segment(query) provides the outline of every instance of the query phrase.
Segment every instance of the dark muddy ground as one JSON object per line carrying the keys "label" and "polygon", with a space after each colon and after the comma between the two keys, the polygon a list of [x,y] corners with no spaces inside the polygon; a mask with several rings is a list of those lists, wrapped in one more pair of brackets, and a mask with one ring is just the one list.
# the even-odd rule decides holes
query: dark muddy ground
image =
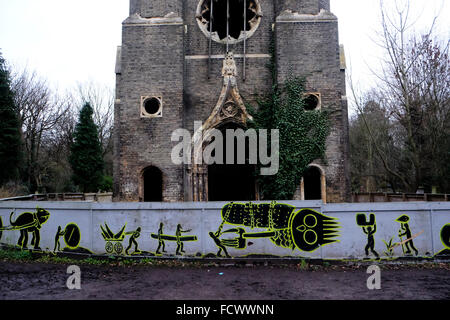
{"label": "dark muddy ground", "polygon": [[236,266],[188,265],[183,267],[134,265],[136,266],[81,265],[81,290],[69,290],[66,286],[68,265],[33,262],[28,263],[22,262],[0,261],[0,299],[5,300],[37,299],[41,300],[95,300],[99,299],[130,300],[276,300],[325,299],[401,300],[406,299],[450,299],[450,264],[435,264],[431,266],[381,266],[381,290],[369,290],[366,285],[367,279],[370,275],[366,273],[368,266],[339,266],[300,268],[296,265],[286,266],[253,266],[242,267]]}

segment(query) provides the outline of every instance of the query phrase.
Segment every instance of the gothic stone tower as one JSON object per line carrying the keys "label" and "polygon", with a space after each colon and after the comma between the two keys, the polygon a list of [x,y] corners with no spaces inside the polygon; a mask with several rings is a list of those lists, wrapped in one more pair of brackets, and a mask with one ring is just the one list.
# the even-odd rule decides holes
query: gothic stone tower
{"label": "gothic stone tower", "polygon": [[[122,45],[118,48],[116,70],[117,79],[114,134],[115,154],[114,170],[116,199],[124,201],[202,201],[225,200],[258,200],[258,192],[250,166],[235,166],[174,164],[170,153],[175,144],[170,138],[174,129],[185,128],[194,134],[194,121],[201,121],[204,129],[244,128],[248,117],[243,101],[255,106],[258,97],[270,91],[272,78],[268,65],[274,47],[278,82],[282,84],[290,73],[307,78],[308,108],[321,108],[330,110],[332,129],[327,141],[326,161],[318,160],[313,162],[299,185],[295,199],[322,199],[328,202],[349,201],[348,136],[347,102],[345,94],[345,60],[339,44],[337,18],[330,12],[330,0],[131,0],[129,17],[123,22]],[[228,74],[222,72],[227,51],[232,53],[230,61],[233,68]]]}

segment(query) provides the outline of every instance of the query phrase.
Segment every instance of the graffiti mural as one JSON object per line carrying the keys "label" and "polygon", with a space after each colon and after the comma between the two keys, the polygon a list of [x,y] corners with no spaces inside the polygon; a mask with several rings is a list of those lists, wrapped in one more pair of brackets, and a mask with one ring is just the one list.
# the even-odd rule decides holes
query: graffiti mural
{"label": "graffiti mural", "polygon": [[377,230],[377,227],[375,218],[375,214],[371,213],[368,220],[366,218],[366,214],[362,213],[358,213],[356,216],[357,225],[361,227],[363,231],[367,236],[367,243],[364,250],[367,258],[369,255],[369,251],[378,259],[379,259],[379,255],[375,250],[375,240],[374,236]]}
{"label": "graffiti mural", "polygon": [[139,227],[134,231],[126,232],[125,235],[130,235],[129,242],[128,246],[125,251],[126,255],[130,255],[129,252],[129,251],[134,244],[134,252],[131,254],[139,254],[143,252],[138,249],[138,242],[135,240],[138,239],[140,237],[141,231],[141,227]]}
{"label": "graffiti mural", "polygon": [[440,232],[440,237],[441,241],[445,248],[438,253],[437,252],[437,256],[449,256],[450,258],[450,223],[443,226]]}
{"label": "graffiti mural", "polygon": [[[450,207],[445,204],[436,204],[437,209],[430,214],[428,203],[424,210],[418,210],[419,204],[399,206],[393,209],[389,203],[372,205],[369,212],[364,212],[361,204],[355,205],[356,210],[352,211],[352,203],[341,207],[334,205],[329,209],[323,204],[320,210],[302,208],[299,202],[280,203],[273,201],[260,203],[244,202],[228,202],[219,207],[214,204],[203,207],[201,203],[179,209],[180,205],[164,204],[137,210],[133,204],[126,204],[130,211],[120,209],[125,219],[117,221],[118,209],[102,204],[98,212],[85,203],[81,208],[76,204],[59,205],[54,209],[21,205],[23,209],[19,211],[0,202],[0,238],[2,246],[24,250],[36,250],[40,254],[48,253],[58,255],[64,253],[116,255],[147,257],[161,256],[172,257],[194,256],[208,258],[257,257],[294,257],[332,259],[390,260],[402,257],[450,258],[450,225],[448,218]],[[84,236],[89,235],[87,248],[82,247]],[[315,251],[329,244],[337,244],[326,250]],[[344,231],[340,228],[345,220]],[[334,213],[328,216],[327,210]],[[134,221],[131,229],[130,222]]]}
{"label": "graffiti mural", "polygon": [[156,251],[156,254],[159,255],[161,254],[160,250],[162,246],[162,252],[166,253],[165,248],[165,243],[163,238],[162,237],[164,232],[163,231],[164,224],[162,223],[161,222],[158,231],[157,237],[158,243],[158,247]]}
{"label": "graffiti mural", "polygon": [[191,229],[187,230],[183,230],[181,223],[177,225],[177,228],[174,236],[172,235],[163,234],[163,230],[164,224],[161,222],[157,234],[153,233],[149,236],[154,239],[158,240],[158,247],[156,251],[156,255],[161,255],[160,250],[162,246],[163,252],[165,252],[165,241],[177,242],[176,255],[182,255],[182,253],[185,253],[184,246],[184,242],[198,241],[197,236],[193,235],[183,236],[182,233],[187,233],[192,231]]}
{"label": "graffiti mural", "polygon": [[[143,229],[139,226],[136,230],[126,231],[126,224],[116,233],[112,232],[110,228],[105,221],[104,226],[100,225],[101,232],[102,238],[106,241],[105,246],[105,250],[107,254],[114,254],[121,255],[124,251],[125,255],[143,255],[150,253],[139,249],[139,244],[137,240],[141,235]],[[124,238],[129,235],[128,244],[125,250],[122,242],[126,239]],[[132,253],[129,249],[133,249]]]}
{"label": "graffiti mural", "polygon": [[61,226],[58,226],[57,232],[55,236],[55,244],[53,252],[54,253],[61,251],[60,242],[60,237],[64,236],[65,232],[65,230],[62,230]]}
{"label": "graffiti mural", "polygon": [[415,247],[413,241],[413,239],[418,236],[416,234],[413,238],[409,224],[409,222],[410,218],[406,215],[402,215],[395,220],[400,223],[400,228],[398,234],[404,255],[412,255],[411,250],[413,250],[416,256],[418,255],[418,251]]}
{"label": "graffiti mural", "polygon": [[[65,252],[78,253],[93,254],[90,250],[79,246],[81,241],[81,233],[80,229],[77,224],[73,223],[69,223],[63,230],[61,226],[59,226],[55,235],[55,241],[53,253],[55,254],[62,251]],[[63,237],[65,246],[61,251],[60,238]]]}
{"label": "graffiti mural", "polygon": [[[268,238],[277,246],[294,250],[306,251],[310,252],[315,250],[321,246],[337,242],[339,224],[335,218],[328,217],[311,209],[302,209],[295,212],[295,207],[287,204],[281,204],[274,202],[268,203],[256,204],[250,203],[230,203],[225,205],[222,210],[222,222],[216,232],[209,232],[209,235],[219,249],[217,255],[221,256],[222,251],[227,257],[229,256],[226,247],[232,247],[238,249],[246,249],[248,239]],[[266,229],[266,231],[260,232],[246,232],[243,227],[247,227],[251,229],[260,228]],[[221,236],[234,233],[236,237],[229,239],[221,239]],[[226,223],[238,227],[222,231]]]}
{"label": "graffiti mural", "polygon": [[20,248],[24,249],[28,249],[28,233],[32,234],[31,244],[34,250],[41,250],[40,246],[40,230],[43,224],[47,222],[50,216],[50,214],[47,210],[37,207],[35,212],[25,212],[21,214],[13,221],[14,212],[11,212],[10,217],[10,226],[3,227],[3,224],[0,217],[0,231],[12,231],[16,230],[20,232],[20,236],[17,244]]}
{"label": "graffiti mural", "polygon": [[105,226],[100,225],[101,231],[102,236],[106,242],[105,247],[105,249],[106,253],[111,254],[115,252],[117,254],[121,254],[123,250],[122,240],[123,241],[125,237],[125,230],[126,224],[122,227],[120,231],[114,234],[108,226],[106,222],[105,221]]}
{"label": "graffiti mural", "polygon": [[386,251],[384,251],[384,254],[389,257],[392,257],[394,254],[394,250],[393,252],[394,246],[393,242],[394,236],[392,236],[388,241],[384,240],[383,241],[386,246]]}

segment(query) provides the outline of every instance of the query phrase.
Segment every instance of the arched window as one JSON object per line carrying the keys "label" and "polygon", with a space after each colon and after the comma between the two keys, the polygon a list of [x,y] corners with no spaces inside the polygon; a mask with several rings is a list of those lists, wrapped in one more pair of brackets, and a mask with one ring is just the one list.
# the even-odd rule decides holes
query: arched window
{"label": "arched window", "polygon": [[301,185],[301,200],[322,200],[325,204],[326,200],[326,180],[324,171],[320,167],[316,165],[310,165],[305,172],[302,178]]}

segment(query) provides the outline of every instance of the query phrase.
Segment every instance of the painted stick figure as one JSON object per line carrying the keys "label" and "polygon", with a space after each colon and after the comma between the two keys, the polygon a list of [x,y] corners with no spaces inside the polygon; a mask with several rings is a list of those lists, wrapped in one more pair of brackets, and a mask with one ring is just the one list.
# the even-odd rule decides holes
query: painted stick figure
{"label": "painted stick figure", "polygon": [[176,255],[181,255],[181,252],[186,252],[182,249],[184,248],[183,242],[181,239],[182,232],[183,233],[192,231],[190,230],[183,230],[181,224],[178,224],[175,236],[176,234],[177,247],[176,251]]}
{"label": "painted stick figure", "polygon": [[379,256],[378,253],[374,250],[375,242],[374,237],[374,233],[375,235],[377,229],[375,223],[373,226],[373,230],[371,226],[365,227],[362,228],[364,233],[367,234],[368,238],[368,241],[366,246],[365,249],[366,256],[369,256],[369,249],[377,258],[378,260]]}
{"label": "painted stick figure", "polygon": [[129,244],[126,250],[125,251],[126,254],[129,255],[128,251],[132,246],[134,243],[135,249],[134,253],[139,253],[142,251],[138,250],[138,244],[136,240],[136,239],[140,237],[141,228],[139,227],[134,231],[125,233],[128,235],[132,235],[131,236],[129,240]]}
{"label": "painted stick figure", "polygon": [[224,252],[227,258],[230,258],[230,256],[227,251],[221,240],[219,238],[221,234],[219,229],[216,233],[210,232],[209,233],[210,236],[214,241],[219,250],[217,253],[218,258],[219,257],[222,257],[222,251]]}
{"label": "painted stick figure", "polygon": [[403,215],[398,218],[395,220],[401,224],[401,228],[399,230],[399,236],[401,240],[404,235],[409,240],[404,243],[404,245],[406,249],[405,254],[411,254],[411,248],[415,253],[415,255],[418,255],[418,250],[415,248],[413,243],[411,231],[408,223],[409,221],[409,217],[405,215]]}
{"label": "painted stick figure", "polygon": [[365,247],[365,252],[366,256],[369,256],[369,251],[371,251],[376,257],[378,260],[379,256],[378,254],[375,250],[375,243],[374,234],[375,234],[377,230],[376,223],[376,218],[374,213],[370,213],[369,218],[368,220],[367,217],[365,213],[358,213],[356,216],[356,222],[358,226],[362,227],[363,232],[367,235],[367,243]]}
{"label": "painted stick figure", "polygon": [[63,232],[61,226],[58,226],[58,228],[57,232],[55,236],[55,246],[53,252],[55,253],[57,251],[61,251],[60,247],[60,243],[59,241],[60,237],[65,235],[65,229]]}
{"label": "painted stick figure", "polygon": [[164,224],[162,223],[161,222],[158,231],[158,247],[156,251],[156,254],[160,254],[160,251],[159,251],[162,245],[162,252],[166,252],[165,249],[165,243],[162,237],[163,233],[163,228]]}

